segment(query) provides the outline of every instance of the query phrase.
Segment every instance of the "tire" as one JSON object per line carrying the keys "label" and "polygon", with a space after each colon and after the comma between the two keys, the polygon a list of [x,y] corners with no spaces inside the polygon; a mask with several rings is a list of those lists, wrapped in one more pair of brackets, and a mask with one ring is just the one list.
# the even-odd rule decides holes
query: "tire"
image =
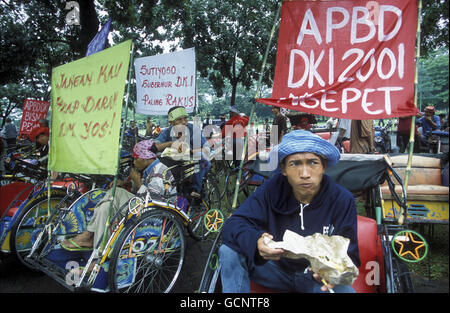
{"label": "tire", "polygon": [[[232,204],[233,206],[233,201],[236,184],[237,179],[238,175],[238,171],[234,171],[226,177],[225,186],[225,195],[228,208],[231,212],[233,209]],[[238,208],[243,201],[248,197],[248,193],[246,184],[246,180],[248,173],[247,171],[243,169],[239,187],[238,197],[237,198],[236,208]],[[244,195],[241,194],[244,193]]]}
{"label": "tire", "polygon": [[[156,208],[145,213],[138,219],[124,228],[115,245],[111,257],[108,271],[110,291],[115,292],[156,293],[166,293],[171,291],[177,281],[183,265],[186,244],[182,225],[176,217],[167,210]],[[160,233],[164,233],[161,239]],[[133,245],[130,247],[130,240]]]}
{"label": "tire", "polygon": [[205,178],[202,185],[202,194],[201,196],[203,200],[198,204],[191,205],[189,214],[191,219],[187,226],[187,229],[189,233],[194,239],[198,241],[206,239],[211,233],[206,227],[204,221],[205,214],[212,209],[221,211],[221,202],[220,191],[216,182],[212,177],[208,175]]}
{"label": "tire", "polygon": [[[32,246],[32,238],[38,234],[44,227],[47,221],[46,217],[48,201],[48,194],[45,192],[39,195],[26,204],[22,209],[18,217],[12,226],[10,243],[12,252],[20,261],[24,265],[33,270],[37,270],[32,265],[25,260],[26,257]],[[51,190],[51,209],[65,197],[66,193],[64,190]]]}
{"label": "tire", "polygon": [[222,243],[221,233],[219,233],[214,242],[212,246],[204,268],[201,280],[198,291],[200,293],[210,293],[221,292],[220,279],[218,271],[220,271],[218,264],[219,259],[218,254],[219,249]]}
{"label": "tire", "polygon": [[411,272],[406,262],[397,258],[398,257],[393,257],[393,267],[394,283],[395,293],[413,293],[414,289],[411,277]]}

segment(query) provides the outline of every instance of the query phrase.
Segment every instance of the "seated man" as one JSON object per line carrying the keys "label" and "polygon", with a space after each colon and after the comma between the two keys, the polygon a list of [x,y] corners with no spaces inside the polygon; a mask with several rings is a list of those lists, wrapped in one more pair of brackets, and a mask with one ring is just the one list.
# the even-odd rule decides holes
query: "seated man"
{"label": "seated man", "polygon": [[[194,175],[194,181],[192,187],[193,188],[191,196],[198,199],[201,197],[202,182],[204,175],[208,172],[211,165],[208,160],[209,150],[208,144],[205,138],[201,133],[201,129],[190,124],[188,124],[188,116],[185,108],[181,106],[173,106],[168,112],[168,119],[170,127],[164,129],[156,139],[155,144],[157,148],[157,151],[162,152],[165,148],[176,147],[182,147],[182,145],[177,145],[188,140],[190,149],[191,149],[195,157],[199,152],[200,158],[199,163],[200,167],[200,171]],[[198,138],[200,142],[195,142],[194,138]]]}
{"label": "seated man", "polygon": [[426,143],[428,138],[434,130],[440,130],[441,125],[440,124],[440,119],[439,117],[435,115],[435,108],[432,106],[427,106],[425,109],[425,115],[418,120],[418,121],[421,125],[422,128],[420,137],[422,141],[422,142]]}
{"label": "seated man", "polygon": [[29,135],[29,138],[32,143],[36,143],[36,152],[39,153],[40,157],[42,158],[47,156],[49,151],[49,128],[47,127],[37,127],[32,130]]}
{"label": "seated man", "polygon": [[[130,182],[132,186],[132,191],[135,191],[138,196],[145,196],[147,190],[151,194],[155,194],[164,195],[164,187],[162,174],[167,167],[157,159],[157,155],[150,151],[154,143],[150,140],[145,140],[136,144],[133,149],[134,166],[130,175],[131,180],[126,182],[118,180],[113,201],[113,210],[111,219],[119,209],[122,208],[120,215],[125,216],[129,206],[123,205],[136,195],[124,189]],[[61,245],[64,249],[77,251],[82,250],[88,250],[93,248],[94,244],[98,244],[105,230],[109,212],[112,190],[110,189],[94,210],[94,215],[87,226],[87,230],[73,238],[65,240]],[[173,179],[168,172],[170,179]],[[172,190],[169,194],[173,194]]]}
{"label": "seated man", "polygon": [[282,241],[284,232],[288,229],[304,236],[320,233],[331,235],[339,235],[351,239],[347,253],[356,266],[360,265],[357,237],[357,229],[356,208],[353,196],[347,189],[335,183],[324,173],[327,167],[335,165],[341,157],[338,151],[331,143],[308,131],[296,130],[284,136],[281,143],[271,152],[270,158],[278,158],[278,167],[273,176],[257,189],[224,224],[222,245],[219,251],[219,260],[221,264],[221,272],[222,288],[224,292],[249,292],[251,280],[265,287],[282,292],[323,292],[332,287],[335,292],[355,292],[351,286],[337,285],[322,285],[317,274],[310,271],[307,259],[295,260],[284,258],[285,250],[269,248],[264,241],[265,236],[276,241]]}

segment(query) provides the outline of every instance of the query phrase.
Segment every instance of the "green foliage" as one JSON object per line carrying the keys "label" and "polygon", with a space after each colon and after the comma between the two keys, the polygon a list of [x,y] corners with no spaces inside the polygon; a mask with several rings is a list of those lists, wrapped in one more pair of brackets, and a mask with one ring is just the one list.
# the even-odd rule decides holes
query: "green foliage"
{"label": "green foliage", "polygon": [[[221,0],[197,1],[185,1],[185,13],[182,17],[182,25],[178,35],[181,39],[182,48],[196,47],[197,67],[202,77],[208,77],[218,97],[223,97],[226,81],[231,87],[230,105],[236,104],[237,86],[242,85],[247,91],[254,86],[254,82],[258,80],[263,56],[266,49],[276,10],[278,1],[270,0],[237,0],[233,1]],[[274,70],[276,51],[276,39],[272,44],[269,56],[269,61],[263,79],[264,84],[271,85]]]}
{"label": "green foliage", "polygon": [[436,50],[445,47],[448,51],[449,43],[449,0],[422,0],[422,6],[423,4],[422,12],[421,35],[421,55],[426,57],[431,54]]}
{"label": "green foliage", "polygon": [[419,62],[419,73],[418,96],[419,96],[418,103],[418,107],[422,109],[428,105],[435,105],[436,109],[448,111],[449,91],[449,58],[448,49],[440,49],[430,54],[428,58],[422,59]]}
{"label": "green foliage", "polygon": [[[54,67],[70,62],[84,56],[87,45],[101,26],[111,17],[114,43],[133,38],[136,48],[136,57],[163,53],[162,43],[169,41],[173,50],[179,47],[185,48],[196,47],[197,67],[199,74],[199,103],[201,114],[208,113],[215,116],[227,113],[229,105],[237,105],[240,110],[249,114],[250,100],[254,98],[262,61],[279,0],[193,0],[189,1],[169,0],[78,0],[80,7],[80,25],[67,25],[65,18],[69,11],[65,9],[66,0],[9,0],[0,2],[0,118],[8,116],[14,108],[20,109],[26,96],[44,100],[50,99],[50,84],[51,72]],[[448,102],[448,0],[431,1],[423,0],[423,9],[420,86],[422,103],[432,102],[440,109]],[[270,50],[262,82],[264,88],[272,88],[276,55],[277,31]],[[272,116],[270,108],[257,104],[255,113],[260,118]]]}

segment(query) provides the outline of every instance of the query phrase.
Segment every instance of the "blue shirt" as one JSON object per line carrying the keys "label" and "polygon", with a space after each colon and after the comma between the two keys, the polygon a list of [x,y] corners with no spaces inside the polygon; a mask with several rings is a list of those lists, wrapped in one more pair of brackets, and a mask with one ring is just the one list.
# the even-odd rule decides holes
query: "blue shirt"
{"label": "blue shirt", "polygon": [[[332,181],[327,175],[323,175],[320,191],[308,205],[302,205],[295,197],[291,187],[286,177],[279,173],[268,180],[251,194],[247,199],[225,223],[223,229],[222,237],[223,243],[239,253],[245,255],[250,264],[257,265],[267,262],[257,252],[257,241],[264,232],[270,233],[275,241],[282,241],[285,230],[290,230],[302,236],[309,236],[315,233],[328,234],[330,229],[334,229],[331,235],[340,235],[351,240],[347,252],[355,265],[360,266],[357,232],[357,218],[354,198],[350,191]],[[291,271],[301,271],[310,265],[306,259],[293,260],[282,258],[276,263],[286,270]]]}
{"label": "blue shirt", "polygon": [[434,115],[433,115],[432,119],[433,121],[437,126],[436,128],[432,128],[434,127],[427,121],[425,116],[421,117],[419,120],[420,124],[421,122],[422,130],[422,134],[426,135],[427,133],[432,131],[435,130],[439,130],[440,128],[440,119],[438,116]]}
{"label": "blue shirt", "polygon": [[[207,143],[206,139],[202,134],[202,130],[199,128],[188,123],[186,127],[188,131],[184,131],[184,135],[186,138],[186,143],[189,139],[190,149],[197,149],[202,147]],[[157,143],[162,143],[172,141],[178,140],[177,134],[175,134],[175,130],[171,137],[171,133],[173,126],[169,127],[164,129],[155,141]]]}

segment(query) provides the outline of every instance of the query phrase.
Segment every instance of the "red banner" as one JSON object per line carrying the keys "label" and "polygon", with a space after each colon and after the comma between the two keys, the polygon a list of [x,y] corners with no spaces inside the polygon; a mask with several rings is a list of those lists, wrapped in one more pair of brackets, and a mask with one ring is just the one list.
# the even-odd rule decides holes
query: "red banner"
{"label": "red banner", "polygon": [[415,70],[414,63],[417,22],[417,0],[380,0],[376,1],[356,0],[342,1],[295,1],[283,2],[281,16],[280,34],[278,39],[277,58],[272,98],[256,99],[262,103],[319,115],[351,119],[379,119],[413,115],[418,111],[414,104],[414,80]]}
{"label": "red banner", "polygon": [[47,101],[43,101],[30,99],[26,99],[24,103],[22,117],[19,132],[19,137],[27,136],[31,131],[35,127],[39,126],[39,120],[45,118],[46,118],[48,111],[50,103]]}

